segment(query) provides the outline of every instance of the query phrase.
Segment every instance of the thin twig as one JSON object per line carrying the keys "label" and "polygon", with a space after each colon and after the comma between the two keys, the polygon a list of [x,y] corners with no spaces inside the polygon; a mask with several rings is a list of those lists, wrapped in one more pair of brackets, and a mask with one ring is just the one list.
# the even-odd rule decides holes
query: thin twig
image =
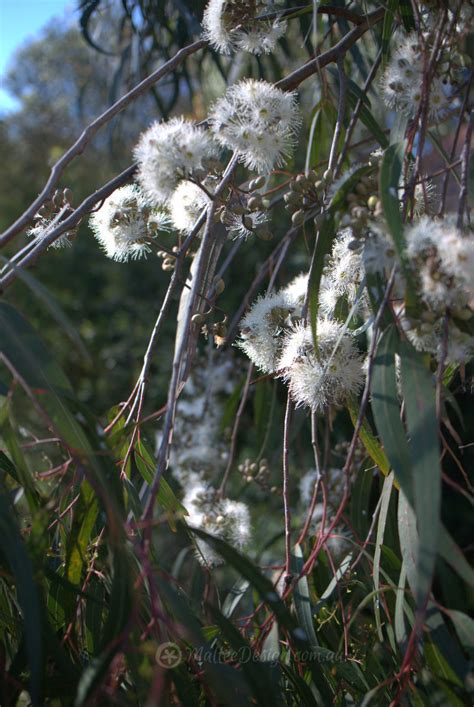
{"label": "thin twig", "polygon": [[207,46],[207,41],[199,40],[176,52],[175,56],[154,72],[147,77],[88,125],[77,140],[55,164],[52,169],[46,185],[27,210],[0,236],[0,248],[5,245],[28,224],[42,205],[51,195],[67,165],[77,156],[81,154],[97,132],[113,118],[163,77],[171,73],[189,56]]}
{"label": "thin twig", "polygon": [[463,225],[463,219],[466,203],[468,191],[469,166],[471,142],[474,124],[474,110],[471,110],[465,137],[463,149],[461,157],[462,162],[461,179],[461,187],[459,197],[459,201],[457,219],[457,226],[460,230]]}
{"label": "thin twig", "polygon": [[285,537],[285,566],[284,581],[288,584],[291,580],[291,514],[289,498],[289,439],[292,403],[289,392],[287,398],[287,402],[284,421],[283,442],[283,491],[284,513]]}
{"label": "thin twig", "polygon": [[119,187],[128,182],[132,177],[136,169],[136,165],[132,165],[92,194],[87,197],[74,211],[70,216],[65,219],[56,227],[48,233],[45,237],[38,241],[34,247],[18,264],[14,264],[13,269],[0,279],[0,294],[4,292],[16,279],[16,268],[28,268],[35,263],[40,255],[62,235],[65,231],[70,230],[78,224],[84,215],[88,214],[95,204],[105,199]]}
{"label": "thin twig", "polygon": [[240,403],[235,417],[231,437],[231,442],[228,461],[218,493],[221,498],[225,495],[225,489],[232,467],[235,456],[235,452],[237,443],[237,436],[240,425],[240,421],[247,401],[253,369],[253,364],[250,362],[247,375],[242,392]]}
{"label": "thin twig", "polygon": [[343,125],[346,105],[346,89],[347,81],[344,69],[344,56],[338,56],[337,63],[339,82],[339,94],[337,118],[332,140],[328,163],[328,170],[332,170],[335,165],[337,148]]}
{"label": "thin twig", "polygon": [[351,116],[348,128],[346,132],[344,143],[340,152],[334,172],[334,177],[337,177],[341,169],[345,159],[355,127],[359,118],[359,114],[364,104],[364,100],[375,77],[381,62],[382,56],[382,49],[380,49],[363,87],[362,94],[358,100]]}
{"label": "thin twig", "polygon": [[385,8],[379,8],[373,12],[368,14],[364,18],[364,22],[351,30],[333,47],[307,63],[276,83],[275,86],[283,90],[288,91],[296,88],[306,79],[330,63],[337,62],[338,58],[344,55],[357,41],[366,31],[382,20],[385,13]]}

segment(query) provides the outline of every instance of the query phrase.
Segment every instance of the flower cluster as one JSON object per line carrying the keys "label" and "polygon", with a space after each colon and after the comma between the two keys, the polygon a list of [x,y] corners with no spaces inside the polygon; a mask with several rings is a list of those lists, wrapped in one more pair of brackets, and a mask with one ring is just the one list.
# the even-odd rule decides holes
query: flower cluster
{"label": "flower cluster", "polygon": [[363,362],[353,337],[344,327],[336,321],[321,318],[317,325],[317,350],[314,346],[311,328],[300,322],[286,332],[283,342],[281,355],[278,364],[280,374],[288,385],[290,394],[297,406],[307,406],[314,412],[321,412],[329,405],[340,405],[360,390],[364,379]]}
{"label": "flower cluster", "polygon": [[[233,546],[240,550],[249,542],[251,533],[250,516],[248,508],[244,503],[224,498],[220,498],[216,490],[202,481],[193,479],[189,485],[182,502],[188,513],[185,521],[192,527],[199,528],[216,537],[223,539]],[[202,564],[209,567],[220,564],[224,561],[219,554],[214,551],[210,544],[200,538],[196,538],[197,557]]]}
{"label": "flower cluster", "polygon": [[239,155],[240,160],[250,169],[263,173],[268,173],[276,166],[282,166],[291,154],[295,141],[295,135],[301,121],[295,92],[284,92],[265,81],[246,79],[230,87],[224,96],[216,102],[211,111],[210,118],[211,129],[220,145],[230,149]]}
{"label": "flower cluster", "polygon": [[[423,77],[429,57],[423,53],[417,36],[412,33],[403,37],[393,51],[382,80],[382,90],[384,99],[388,107],[402,112],[410,116],[415,114],[421,102],[423,94]],[[431,119],[436,121],[442,118],[451,104],[451,86],[448,81],[438,74],[430,81],[428,114]]]}
{"label": "flower cluster", "polygon": [[[223,442],[221,424],[225,399],[234,391],[236,366],[231,358],[214,355],[209,361],[199,360],[178,401],[170,459],[171,473],[186,491],[182,503],[189,514],[186,518],[187,523],[225,540],[240,550],[247,542],[250,535],[250,517],[247,505],[220,496],[211,482],[224,470],[227,457],[227,445]],[[197,556],[204,565],[213,566],[223,561],[206,542],[196,538]],[[161,443],[162,437],[158,434],[157,445]]]}
{"label": "flower cluster", "polygon": [[197,221],[204,209],[208,207],[210,203],[210,198],[202,188],[197,184],[188,180],[182,180],[173,193],[169,202],[170,217],[173,225],[177,230],[186,235],[192,232]]}
{"label": "flower cluster", "polygon": [[260,370],[265,372],[276,373],[288,384],[290,394],[297,405],[304,405],[315,411],[320,411],[330,404],[340,404],[360,389],[364,377],[362,362],[353,337],[342,325],[329,319],[320,319],[318,323],[317,352],[314,347],[311,329],[301,320],[307,286],[307,278],[301,275],[285,289],[260,297],[241,322],[241,338],[239,345]]}
{"label": "flower cluster", "polygon": [[164,211],[154,208],[136,185],[127,185],[118,189],[106,199],[100,208],[91,215],[90,225],[96,237],[108,257],[121,262],[126,261],[130,258],[137,258],[145,255],[150,250],[149,243],[161,231],[169,230],[169,218]]}
{"label": "flower cluster", "polygon": [[285,34],[287,23],[277,17],[272,19],[258,18],[269,12],[271,5],[267,0],[210,0],[204,12],[203,21],[204,36],[217,51],[228,55],[231,51],[242,50],[256,55],[273,51],[278,41]]}
{"label": "flower cluster", "polygon": [[[423,94],[423,73],[425,69],[425,59],[417,35],[409,34],[401,40],[393,52],[384,74],[382,81],[383,96],[387,106],[411,116],[418,110]],[[440,120],[445,114],[451,102],[451,85],[440,76],[435,76],[430,84],[428,116],[433,120]]]}
{"label": "flower cluster", "polygon": [[472,234],[464,235],[455,226],[451,220],[437,221],[428,217],[423,217],[407,230],[406,237],[407,246],[406,251],[423,309],[418,320],[404,318],[402,322],[407,336],[417,349],[439,355],[443,348],[443,343],[446,336],[447,360],[453,362],[463,361],[474,353],[474,238]]}
{"label": "flower cluster", "polygon": [[241,322],[241,338],[239,342],[240,347],[261,371],[271,374],[277,370],[285,330],[301,317],[307,285],[307,280],[306,276],[300,276],[286,288],[274,293],[268,293],[258,298]]}
{"label": "flower cluster", "polygon": [[235,363],[230,357],[222,358],[214,355],[212,361],[199,360],[178,401],[170,460],[170,466],[174,477],[185,487],[191,478],[196,477],[210,479],[223,470],[227,457],[227,448],[222,439],[221,423],[224,401],[233,391],[235,383]]}
{"label": "flower cluster", "polygon": [[201,176],[207,174],[208,163],[217,155],[217,147],[209,131],[191,121],[176,117],[166,122],[155,122],[142,134],[134,152],[138,165],[138,172],[137,179],[145,194],[155,206],[166,203],[181,180],[191,176]]}
{"label": "flower cluster", "polygon": [[357,295],[364,276],[362,259],[359,251],[354,250],[350,247],[354,239],[352,229],[348,228],[340,232],[336,237],[334,241],[331,255],[325,268],[325,273],[321,284],[320,299],[321,312],[332,318],[339,302],[344,300],[351,305],[356,303]]}

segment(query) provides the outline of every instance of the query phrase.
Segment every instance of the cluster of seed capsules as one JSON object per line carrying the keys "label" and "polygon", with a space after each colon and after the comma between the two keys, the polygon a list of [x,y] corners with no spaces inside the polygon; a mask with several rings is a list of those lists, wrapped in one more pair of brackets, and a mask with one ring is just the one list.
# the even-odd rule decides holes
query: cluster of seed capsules
{"label": "cluster of seed capsules", "polygon": [[284,194],[285,208],[291,215],[292,222],[295,227],[300,226],[309,216],[314,214],[317,220],[320,211],[326,200],[327,187],[332,178],[332,171],[326,170],[323,175],[319,175],[314,170],[310,170],[307,174],[299,174],[289,183],[289,191]]}
{"label": "cluster of seed capsules", "polygon": [[[333,175],[331,170],[326,170],[322,175],[318,175],[314,170],[310,170],[307,175],[300,174],[290,182],[289,191],[284,195],[285,207],[291,214],[292,222],[295,227],[302,225],[309,217],[313,216],[315,225],[319,227],[324,207],[329,202],[328,191],[332,181]],[[369,219],[382,215],[382,205],[378,195],[378,187],[375,173],[362,176],[347,197],[347,210],[340,225],[352,227],[356,239],[367,228]]]}
{"label": "cluster of seed capsules", "polygon": [[273,494],[277,494],[281,495],[281,489],[276,486],[270,486],[270,470],[267,459],[263,458],[258,462],[253,462],[248,457],[243,463],[238,465],[238,469],[247,483],[256,482],[262,490],[267,491]]}
{"label": "cluster of seed capsules", "polygon": [[383,214],[382,203],[378,195],[378,186],[376,172],[362,176],[353,189],[347,196],[347,202],[348,208],[341,221],[341,226],[351,228],[355,238],[362,236],[369,226],[370,219],[379,217]]}

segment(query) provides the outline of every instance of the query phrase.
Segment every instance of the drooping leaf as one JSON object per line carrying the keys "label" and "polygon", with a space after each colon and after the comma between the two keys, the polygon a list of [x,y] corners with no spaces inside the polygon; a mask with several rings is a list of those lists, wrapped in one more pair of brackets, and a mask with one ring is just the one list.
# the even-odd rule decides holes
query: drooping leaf
{"label": "drooping leaf", "polygon": [[[376,542],[374,556],[373,572],[374,588],[377,593],[380,587],[380,570],[381,550],[384,539],[385,529],[393,483],[393,473],[389,473],[384,482],[382,492],[380,498],[380,509],[377,527]],[[384,638],[383,636],[380,618],[380,598],[378,594],[374,597],[374,611],[379,640],[383,642]]]}
{"label": "drooping leaf", "polygon": [[435,388],[432,376],[422,355],[406,342],[402,342],[400,346],[401,376],[406,412],[407,427],[410,438],[410,447],[414,486],[415,506],[419,544],[417,563],[417,599],[419,606],[423,606],[430,591],[437,553],[440,522],[441,482],[441,471],[439,459],[438,425],[436,414]]}
{"label": "drooping leaf", "polygon": [[400,486],[411,503],[414,503],[414,494],[412,464],[405,432],[400,417],[400,406],[396,382],[395,361],[395,355],[398,351],[399,339],[395,327],[391,326],[384,332],[379,341],[374,361],[372,381],[372,407],[375,423],[391,467]]}
{"label": "drooping leaf", "polygon": [[24,545],[11,508],[2,489],[0,495],[0,551],[5,557],[15,579],[16,591],[19,605],[21,609],[30,677],[30,692],[33,706],[38,707],[43,703],[40,698],[44,664],[42,617],[42,613],[38,589],[34,577],[33,566]]}

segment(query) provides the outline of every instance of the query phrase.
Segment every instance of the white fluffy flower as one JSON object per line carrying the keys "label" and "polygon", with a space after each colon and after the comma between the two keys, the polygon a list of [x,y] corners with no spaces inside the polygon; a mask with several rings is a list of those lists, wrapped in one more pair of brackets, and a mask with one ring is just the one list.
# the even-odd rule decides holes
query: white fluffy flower
{"label": "white fluffy flower", "polygon": [[211,127],[219,144],[239,154],[241,161],[248,167],[263,173],[269,173],[275,166],[282,166],[291,154],[295,143],[295,134],[300,124],[300,116],[294,92],[284,92],[264,81],[246,79],[230,87],[223,98],[217,101],[211,112],[210,119]]}
{"label": "white fluffy flower", "polygon": [[204,36],[216,50],[228,55],[232,50],[242,50],[255,54],[270,53],[275,47],[277,42],[286,30],[286,22],[278,19],[266,20],[260,20],[256,19],[259,15],[263,15],[270,10],[270,3],[264,0],[210,0],[204,12],[203,21]]}
{"label": "white fluffy flower", "polygon": [[[347,228],[340,232],[335,238],[328,264],[325,269],[325,276],[321,284],[320,299],[321,312],[327,316],[333,316],[337,305],[341,298],[345,298],[350,308],[356,301],[357,293],[364,276],[364,272],[361,254],[349,248],[349,243],[354,240],[351,228]],[[366,301],[362,296],[359,300],[359,306]]]}
{"label": "white fluffy flower", "polygon": [[446,363],[458,364],[470,360],[474,354],[474,337],[458,328],[450,319],[448,323],[447,339],[445,345],[445,329],[444,318],[438,319],[433,322],[419,321],[413,322],[401,317],[402,327],[408,339],[417,350],[431,354],[438,359],[443,355]]}
{"label": "white fluffy flower", "polygon": [[[183,487],[187,487],[190,478],[211,479],[222,472],[227,460],[228,446],[222,434],[222,417],[225,400],[234,390],[236,383],[236,374],[238,370],[235,360],[228,353],[224,356],[214,353],[209,360],[200,357],[178,400],[174,428],[173,441],[170,452],[170,466],[172,474]],[[161,434],[158,434],[157,445],[161,444]]]}
{"label": "white fluffy flower", "polygon": [[320,319],[317,327],[318,355],[314,349],[312,333],[310,327],[300,323],[287,332],[283,339],[282,351],[278,364],[281,375],[288,384],[290,393],[297,406],[307,406],[313,411],[321,411],[329,404],[341,404],[349,397],[358,392],[362,384],[364,375],[361,358],[357,350],[353,337],[337,322],[326,319]]}
{"label": "white fluffy flower", "polygon": [[149,202],[135,185],[126,185],[116,190],[112,195],[107,198],[99,209],[91,215],[89,222],[95,236],[109,258],[122,262],[145,255],[149,250],[148,242],[161,230],[169,230],[169,217],[163,212],[152,209]]}
{"label": "white fluffy flower", "polygon": [[304,304],[306,297],[308,285],[308,274],[300,274],[292,280],[288,286],[284,288],[284,291],[290,303],[291,303],[298,308],[302,308]]}
{"label": "white fluffy flower", "polygon": [[397,261],[396,256],[396,251],[392,241],[379,229],[371,229],[364,239],[364,244],[361,256],[364,270],[366,274],[379,274],[387,276],[391,271]]}
{"label": "white fluffy flower", "polygon": [[[390,60],[385,70],[381,85],[384,99],[389,108],[401,111],[410,116],[414,115],[417,111],[422,98],[422,91],[424,64],[423,55],[416,35],[411,34],[402,38],[392,53]],[[440,77],[435,76],[430,83],[428,114],[431,119],[438,120],[443,117],[450,104],[449,86],[444,84]]]}
{"label": "white fluffy flower", "polygon": [[275,372],[282,342],[282,335],[285,329],[291,322],[291,318],[296,312],[295,304],[290,301],[284,290],[276,293],[266,294],[258,298],[241,322],[241,339],[237,344],[262,372]]}
{"label": "white fluffy flower", "polygon": [[407,252],[414,274],[419,278],[421,296],[427,305],[436,311],[442,311],[447,307],[457,309],[466,307],[474,298],[474,239],[472,235],[465,236],[449,221],[437,221],[428,217],[423,217],[406,232]]}
{"label": "white fluffy flower", "polygon": [[249,212],[243,215],[239,214],[231,214],[226,221],[225,225],[230,237],[234,239],[246,239],[254,235],[256,230],[270,221],[269,213],[257,211],[255,212]]}
{"label": "white fluffy flower", "polygon": [[187,180],[182,180],[173,193],[169,202],[170,215],[173,226],[179,231],[187,235],[192,232],[197,221],[205,208],[210,204],[210,200],[206,193],[196,184]]}
{"label": "white fluffy flower", "polygon": [[[215,490],[196,477],[191,477],[183,501],[184,506],[188,512],[186,522],[192,527],[199,528],[214,536],[223,539],[233,546],[240,550],[248,543],[251,534],[250,523],[250,514],[247,506],[243,503],[227,499],[220,499]],[[223,560],[206,541],[196,538],[197,552],[198,559],[206,566],[214,566],[223,562]]]}
{"label": "white fluffy flower", "polygon": [[217,154],[217,148],[210,133],[203,127],[198,126],[193,122],[179,117],[175,117],[166,122],[155,122],[142,134],[134,151],[135,157],[138,163],[138,180],[144,192],[154,204],[162,204],[168,200],[180,180],[206,168],[206,162]]}

